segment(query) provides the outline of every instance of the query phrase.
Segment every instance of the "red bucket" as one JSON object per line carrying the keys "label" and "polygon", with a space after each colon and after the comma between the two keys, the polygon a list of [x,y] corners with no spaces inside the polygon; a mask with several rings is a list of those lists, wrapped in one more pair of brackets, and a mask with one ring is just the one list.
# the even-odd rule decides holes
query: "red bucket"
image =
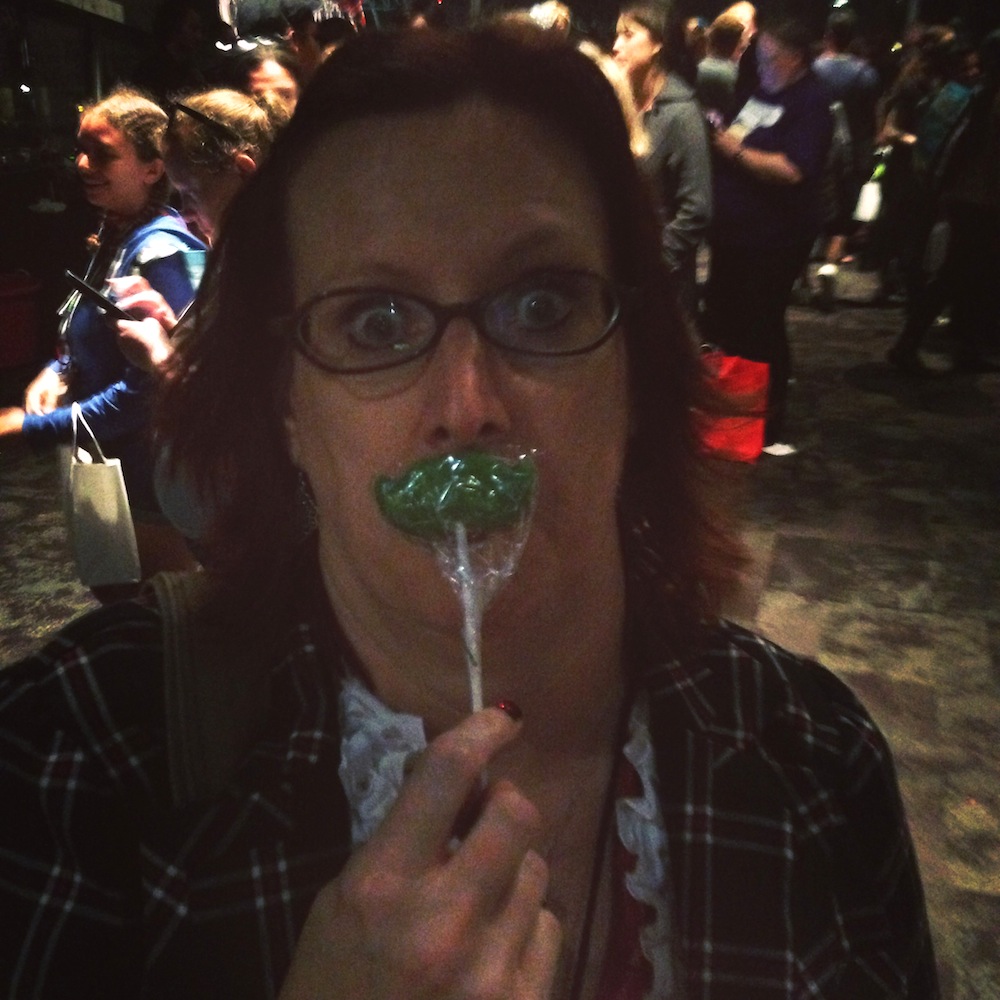
{"label": "red bucket", "polygon": [[0,369],[16,368],[38,360],[40,353],[40,328],[39,295],[42,283],[24,270],[0,275]]}

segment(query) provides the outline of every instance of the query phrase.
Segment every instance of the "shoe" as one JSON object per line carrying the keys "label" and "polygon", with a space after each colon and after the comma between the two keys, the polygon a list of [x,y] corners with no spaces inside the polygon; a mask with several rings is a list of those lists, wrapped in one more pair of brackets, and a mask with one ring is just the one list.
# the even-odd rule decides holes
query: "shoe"
{"label": "shoe", "polygon": [[816,275],[819,287],[815,297],[815,303],[822,311],[829,312],[834,309],[836,298],[836,286],[839,269],[835,264],[826,263],[818,268]]}
{"label": "shoe", "polygon": [[775,457],[784,457],[796,454],[799,451],[795,445],[788,443],[775,442],[762,448],[763,453]]}

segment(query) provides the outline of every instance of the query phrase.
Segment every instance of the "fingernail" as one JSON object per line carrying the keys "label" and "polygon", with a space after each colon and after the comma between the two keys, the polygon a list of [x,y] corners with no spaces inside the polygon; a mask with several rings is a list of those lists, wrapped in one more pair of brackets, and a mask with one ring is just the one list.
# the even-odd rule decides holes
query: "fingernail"
{"label": "fingernail", "polygon": [[505,713],[515,721],[520,721],[523,716],[523,712],[517,703],[509,699],[501,699],[495,706]]}

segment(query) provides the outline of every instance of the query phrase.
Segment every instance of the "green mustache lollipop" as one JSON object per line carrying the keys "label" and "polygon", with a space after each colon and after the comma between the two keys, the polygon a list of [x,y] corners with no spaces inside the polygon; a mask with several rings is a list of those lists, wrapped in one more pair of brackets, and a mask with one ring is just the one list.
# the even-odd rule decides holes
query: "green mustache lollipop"
{"label": "green mustache lollipop", "polygon": [[511,458],[473,450],[421,460],[397,477],[379,477],[374,485],[376,501],[383,516],[401,532],[432,547],[444,574],[459,594],[464,616],[463,633],[473,712],[483,708],[481,648],[482,617],[489,600],[514,571],[527,535],[536,486],[536,466],[530,454]]}

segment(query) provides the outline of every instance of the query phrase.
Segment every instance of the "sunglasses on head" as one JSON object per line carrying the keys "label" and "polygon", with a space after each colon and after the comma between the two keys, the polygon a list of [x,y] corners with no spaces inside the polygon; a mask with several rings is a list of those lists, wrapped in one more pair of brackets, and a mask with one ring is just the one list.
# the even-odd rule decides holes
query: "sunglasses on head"
{"label": "sunglasses on head", "polygon": [[181,102],[171,102],[168,109],[168,128],[173,124],[178,112],[184,113],[220,136],[237,143],[243,142],[241,136],[234,130],[225,124]]}

